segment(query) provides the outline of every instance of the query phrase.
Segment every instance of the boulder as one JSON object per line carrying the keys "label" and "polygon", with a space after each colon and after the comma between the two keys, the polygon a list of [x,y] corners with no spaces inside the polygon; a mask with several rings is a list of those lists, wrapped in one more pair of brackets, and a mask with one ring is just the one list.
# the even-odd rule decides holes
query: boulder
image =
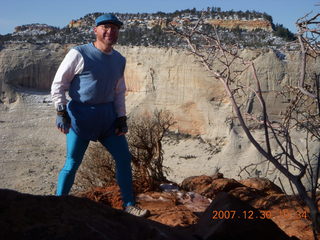
{"label": "boulder", "polygon": [[273,183],[273,182],[266,178],[249,178],[247,179],[239,180],[239,183],[243,184],[243,185],[248,187],[253,188],[260,190],[269,194],[283,194],[283,192],[280,187]]}

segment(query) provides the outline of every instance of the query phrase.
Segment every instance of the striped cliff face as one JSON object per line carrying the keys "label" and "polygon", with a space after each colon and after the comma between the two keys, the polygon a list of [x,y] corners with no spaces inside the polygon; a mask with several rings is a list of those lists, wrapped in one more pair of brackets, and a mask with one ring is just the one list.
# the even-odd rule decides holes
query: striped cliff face
{"label": "striped cliff face", "polygon": [[[225,97],[222,85],[208,74],[192,55],[188,55],[186,51],[170,48],[116,46],[115,48],[126,57],[125,79],[127,86],[127,107],[129,111],[137,107],[142,108],[149,106],[161,108],[168,108],[175,113],[176,120],[180,120],[179,130],[194,134],[211,134],[212,128],[219,123],[219,118],[223,119],[222,114],[218,119],[216,115],[217,111],[227,116],[229,99]],[[1,101],[5,102],[12,97],[4,95],[12,94],[13,87],[19,87],[43,90],[49,90],[55,73],[64,56],[73,45],[50,44],[42,46],[26,43],[21,44],[10,44],[0,51],[0,75]],[[257,72],[262,86],[267,92],[272,114],[277,115],[283,108],[283,103],[276,98],[275,92],[281,88],[283,84],[295,84],[299,76],[298,67],[299,69],[298,53],[293,51],[283,52],[285,59],[281,60],[274,51],[250,50],[242,50],[241,55],[248,59],[256,59]],[[309,64],[310,71],[319,65],[319,60]],[[245,82],[251,77],[247,74],[242,74],[241,81]],[[213,107],[220,102],[225,104],[213,112]],[[254,105],[253,110],[259,106]],[[220,68],[217,62],[216,66]]]}
{"label": "striped cliff face", "polygon": [[264,30],[269,32],[273,31],[271,22],[270,22],[266,20],[259,19],[253,20],[240,20],[232,19],[228,20],[222,19],[209,19],[205,21],[214,26],[218,26],[224,28],[233,29],[238,28],[247,30],[252,31],[258,29]]}

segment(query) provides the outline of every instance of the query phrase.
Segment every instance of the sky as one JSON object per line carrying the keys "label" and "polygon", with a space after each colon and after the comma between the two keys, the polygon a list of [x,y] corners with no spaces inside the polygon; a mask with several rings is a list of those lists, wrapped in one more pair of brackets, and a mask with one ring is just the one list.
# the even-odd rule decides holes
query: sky
{"label": "sky", "polygon": [[113,1],[103,0],[56,0],[52,1],[42,0],[1,0],[0,15],[0,34],[5,34],[14,32],[15,27],[21,25],[35,23],[42,23],[58,27],[65,27],[71,20],[80,18],[89,13],[100,12],[138,13],[154,13],[159,11],[166,12],[173,12],[177,10],[191,9],[195,8],[199,10],[207,9],[207,7],[220,7],[222,11],[234,10],[239,11],[253,10],[271,15],[275,24],[281,24],[294,33],[296,32],[295,23],[297,19],[310,12],[316,13],[320,11],[320,6],[316,6],[317,2],[319,4],[320,0],[117,0]]}

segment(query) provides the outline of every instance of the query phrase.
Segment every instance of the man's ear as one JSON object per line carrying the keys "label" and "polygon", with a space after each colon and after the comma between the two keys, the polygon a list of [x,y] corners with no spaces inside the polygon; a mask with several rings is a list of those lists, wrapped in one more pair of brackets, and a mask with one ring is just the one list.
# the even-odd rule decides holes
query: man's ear
{"label": "man's ear", "polygon": [[97,29],[97,27],[94,27],[93,30],[93,31],[96,35]]}

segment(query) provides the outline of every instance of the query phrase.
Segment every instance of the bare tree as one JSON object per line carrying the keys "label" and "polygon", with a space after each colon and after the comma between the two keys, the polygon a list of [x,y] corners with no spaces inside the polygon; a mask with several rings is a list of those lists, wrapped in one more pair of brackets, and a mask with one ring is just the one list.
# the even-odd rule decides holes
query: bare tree
{"label": "bare tree", "polygon": [[[286,96],[290,96],[288,105],[281,118],[274,120],[269,119],[268,107],[264,98],[265,94],[258,77],[254,61],[240,56],[240,49],[236,44],[228,45],[221,41],[217,29],[213,32],[205,31],[205,24],[202,16],[194,26],[177,29],[172,26],[170,30],[187,42],[190,53],[195,55],[212,77],[221,82],[233,108],[234,113],[238,120],[245,134],[261,155],[275,166],[289,181],[296,189],[300,197],[310,210],[310,216],[314,233],[315,240],[320,230],[320,216],[316,198],[316,191],[319,187],[318,181],[319,175],[320,153],[313,155],[308,146],[315,141],[319,143],[320,116],[319,97],[319,75],[307,72],[307,67],[311,59],[319,56],[317,36],[319,36],[319,29],[307,28],[314,23],[318,26],[318,15],[308,19],[301,19],[296,23],[300,30],[298,36],[301,48],[301,76],[296,86],[290,86],[281,93]],[[262,110],[257,114],[248,111],[248,106],[243,99],[257,98]],[[252,121],[259,122],[264,133],[264,140],[257,138],[250,127]],[[291,135],[295,132],[305,135],[306,143],[302,150]],[[301,179],[309,174],[311,177],[311,196]],[[240,76],[249,76],[246,84],[240,81]],[[316,158],[316,167],[312,166],[311,158]],[[307,38],[305,33],[311,33],[313,38]]]}
{"label": "bare tree", "polygon": [[143,187],[143,189],[148,190],[155,189],[162,182],[167,182],[166,176],[169,169],[163,165],[163,157],[162,140],[165,134],[174,123],[172,116],[168,111],[156,110],[151,114],[146,112],[143,117],[135,117],[131,119],[129,123],[133,126],[130,131],[130,135],[128,136],[128,140],[131,152],[133,156],[132,163],[133,161],[133,174],[136,184]]}
{"label": "bare tree", "polygon": [[[174,123],[171,115],[168,111],[156,110],[152,113],[145,113],[144,115],[137,117],[130,117],[128,122],[129,128],[129,133],[127,137],[132,159],[133,178],[136,192],[141,192],[156,189],[159,185],[159,183],[167,181],[165,175],[167,174],[168,168],[163,165],[163,157],[162,140],[165,134]],[[84,161],[77,176],[76,187],[80,190],[90,189],[97,186],[105,186],[112,185],[116,183],[115,163],[112,157],[100,143],[91,143],[87,152],[84,158]]]}

